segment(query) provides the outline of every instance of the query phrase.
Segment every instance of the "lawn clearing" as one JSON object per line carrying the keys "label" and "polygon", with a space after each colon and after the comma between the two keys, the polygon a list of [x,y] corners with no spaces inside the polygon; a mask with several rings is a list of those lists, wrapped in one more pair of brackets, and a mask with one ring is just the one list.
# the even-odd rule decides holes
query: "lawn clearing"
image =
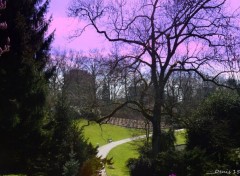
{"label": "lawn clearing", "polygon": [[[135,136],[143,135],[145,131],[137,129],[132,129],[118,126],[109,124],[104,124],[100,126],[99,124],[92,122],[91,123],[89,126],[85,126],[83,130],[84,137],[90,142],[91,142],[93,146],[101,146],[107,144],[109,139],[110,139],[113,141],[117,141],[122,139],[129,138]],[[80,120],[76,123],[78,123],[79,127],[83,127],[82,126],[87,124],[87,121],[85,120]]]}
{"label": "lawn clearing", "polygon": [[126,163],[129,158],[138,158],[139,155],[136,149],[136,145],[133,144],[137,141],[133,141],[133,142],[126,143],[119,146],[118,146],[110,151],[107,158],[109,158],[113,157],[113,163],[114,161],[113,168],[106,166],[106,171],[108,176],[129,176],[129,171],[127,167],[126,168]]}
{"label": "lawn clearing", "polygon": [[[108,168],[110,167],[106,166],[106,171],[108,176],[130,176],[128,168],[126,167],[126,163],[129,158],[138,158],[139,155],[136,149],[136,145],[133,145],[137,143],[139,143],[137,145],[141,145],[142,140],[136,140],[138,141],[134,141],[124,144],[120,145],[117,147],[111,150],[107,157],[108,158],[109,158],[113,157],[114,165],[113,163],[113,168]],[[176,142],[175,145],[182,145],[186,143],[186,131],[184,128],[183,130],[175,131]]]}
{"label": "lawn clearing", "polygon": [[[92,123],[88,126],[84,127],[84,128],[83,132],[86,139],[87,139],[95,146],[99,145],[100,146],[104,145],[108,143],[108,139],[112,139],[113,141],[117,141],[123,139],[141,135],[145,134],[144,130],[132,129],[127,128],[109,124],[104,124],[100,126],[96,123],[90,122]],[[129,158],[138,158],[139,155],[136,149],[136,145],[132,145],[136,143],[137,142],[138,144],[141,140],[135,141],[120,145],[115,148],[111,150],[107,157],[109,158],[113,157],[113,168],[108,168],[110,167],[106,166],[106,169],[108,176],[129,176],[129,171],[127,167],[126,168],[126,163]],[[176,145],[181,145],[186,143],[186,130],[178,130],[180,131],[175,131],[176,141]],[[80,120],[77,122],[79,126],[80,127],[87,124],[87,120]]]}

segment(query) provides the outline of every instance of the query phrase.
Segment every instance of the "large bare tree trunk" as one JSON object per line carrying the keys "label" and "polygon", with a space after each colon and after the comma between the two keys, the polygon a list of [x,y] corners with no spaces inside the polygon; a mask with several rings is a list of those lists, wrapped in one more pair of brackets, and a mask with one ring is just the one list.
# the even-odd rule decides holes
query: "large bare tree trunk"
{"label": "large bare tree trunk", "polygon": [[153,130],[152,139],[152,150],[153,156],[155,156],[161,151],[160,144],[161,140],[160,142],[161,134],[161,108],[158,107],[160,107],[158,103],[156,103],[154,109],[154,111],[152,123]]}
{"label": "large bare tree trunk", "polygon": [[155,100],[153,112],[152,123],[153,130],[152,143],[152,149],[153,157],[156,157],[160,152],[164,150],[162,147],[161,143],[165,141],[161,141],[161,137],[162,133],[161,129],[162,115],[162,109],[164,101],[163,102],[164,92],[164,88],[159,89],[155,90]]}

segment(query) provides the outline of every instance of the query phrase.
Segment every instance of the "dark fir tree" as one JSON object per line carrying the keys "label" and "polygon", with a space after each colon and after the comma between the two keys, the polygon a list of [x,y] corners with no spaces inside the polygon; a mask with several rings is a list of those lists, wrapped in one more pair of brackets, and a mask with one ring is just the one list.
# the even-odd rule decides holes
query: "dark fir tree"
{"label": "dark fir tree", "polygon": [[[90,158],[94,158],[97,153],[97,149],[85,140],[81,129],[79,129],[79,124],[75,121],[76,113],[75,108],[72,107],[66,97],[65,91],[61,88],[55,96],[56,100],[52,103],[48,102],[51,111],[49,111],[49,117],[50,117],[46,126],[48,130],[49,137],[44,146],[44,150],[43,152],[45,164],[42,170],[45,174],[50,176],[54,175],[55,176],[68,175],[72,173],[78,173],[84,165],[86,167],[85,161]],[[50,94],[49,93],[48,97],[54,96]],[[50,87],[50,91],[54,91]],[[71,175],[74,176],[75,174]]]}
{"label": "dark fir tree", "polygon": [[49,2],[48,0],[44,1],[40,0],[7,0],[7,10],[4,14],[8,25],[8,33],[0,33],[0,38],[4,38],[8,35],[11,39],[11,48],[9,52],[3,54],[0,58],[0,138],[1,142],[0,149],[0,174],[9,173],[24,173],[31,176],[40,166],[39,164],[41,147],[44,141],[43,126],[43,122],[45,115],[45,101],[47,89],[47,81],[50,74],[45,69],[45,64],[47,63],[49,56],[49,48],[53,38],[53,34],[46,36],[50,20],[45,18]]}

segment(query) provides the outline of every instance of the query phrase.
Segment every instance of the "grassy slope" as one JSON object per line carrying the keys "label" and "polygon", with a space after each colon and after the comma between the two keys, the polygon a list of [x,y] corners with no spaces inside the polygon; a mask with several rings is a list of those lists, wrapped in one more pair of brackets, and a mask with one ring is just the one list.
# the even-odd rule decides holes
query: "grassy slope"
{"label": "grassy slope", "polygon": [[[129,158],[137,158],[139,155],[136,150],[136,146],[132,144],[135,142],[131,142],[133,143],[129,143],[123,144],[117,147],[110,151],[108,158],[109,158],[113,157],[114,165],[113,163],[114,169],[109,168],[108,166],[106,167],[107,175],[110,176],[129,176],[129,171],[126,166],[126,163]],[[186,139],[185,137],[186,131],[184,130],[182,131],[175,131],[176,141],[176,145],[186,144],[185,143]]]}
{"label": "grassy slope", "polygon": [[[132,137],[134,135],[139,135],[143,134],[143,131],[134,129],[130,129],[113,125],[107,124],[102,125],[101,128],[98,124],[94,123],[93,122],[90,126],[86,126],[84,129],[84,135],[95,147],[98,143],[99,145],[100,146],[106,144],[107,144],[107,140],[110,138],[114,141],[120,140],[126,138]],[[140,155],[136,152],[136,146],[132,144],[135,142],[131,142],[129,143],[123,144],[117,147],[110,151],[108,158],[109,158],[113,157],[114,165],[113,163],[114,169],[110,169],[107,165],[106,168],[108,176],[128,176],[129,172],[126,166],[126,161],[130,158],[136,158]],[[185,144],[185,135],[186,131],[184,130],[182,131],[177,131],[175,132],[176,140],[176,145]],[[78,122],[80,127],[87,124],[87,121],[83,120],[82,120]]]}
{"label": "grassy slope", "polygon": [[[108,143],[108,139],[113,139],[111,140],[115,141],[127,138],[134,136],[143,134],[142,130],[131,129],[109,124],[104,124],[100,126],[99,125],[95,123],[91,123],[91,125],[84,127],[83,133],[84,133],[85,138],[89,140],[94,146],[98,146],[97,145],[101,146]],[[85,120],[82,120],[78,121],[79,128],[80,127],[87,124],[87,121]]]}
{"label": "grassy slope", "polygon": [[127,167],[126,168],[126,163],[129,158],[137,158],[139,155],[137,151],[136,152],[136,148],[133,144],[133,142],[129,142],[131,143],[126,143],[119,146],[118,146],[109,152],[108,158],[114,157],[113,158],[114,165],[113,163],[114,168],[109,168],[109,166],[106,166],[107,175],[110,176],[127,176],[129,175],[129,171]]}

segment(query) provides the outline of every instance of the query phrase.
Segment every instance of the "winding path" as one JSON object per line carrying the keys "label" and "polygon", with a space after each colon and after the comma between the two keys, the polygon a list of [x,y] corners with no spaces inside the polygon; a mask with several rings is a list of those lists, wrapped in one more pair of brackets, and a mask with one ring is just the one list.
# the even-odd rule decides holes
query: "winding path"
{"label": "winding path", "polygon": [[114,148],[119,145],[135,140],[140,139],[146,137],[146,135],[141,135],[143,136],[139,136],[130,138],[124,139],[114,142],[112,142],[108,144],[102,146],[98,148],[98,152],[97,156],[102,158],[102,159],[107,157],[108,153]]}
{"label": "winding path", "polygon": [[[147,135],[144,135],[140,136],[124,139],[114,142],[112,142],[108,144],[102,146],[98,148],[98,152],[97,156],[102,158],[102,159],[106,158],[109,152],[114,148],[119,145],[135,140],[145,138],[146,136]],[[107,176],[106,173],[105,168],[101,171],[101,175],[103,176]]]}
{"label": "winding path", "polygon": [[[102,158],[102,159],[106,158],[108,154],[111,150],[119,145],[135,140],[144,138],[147,136],[145,135],[140,135],[142,136],[138,136],[130,138],[124,139],[114,142],[112,142],[108,144],[102,146],[98,148],[98,152],[97,156]],[[107,176],[105,168],[101,171],[101,176]],[[179,130],[174,130],[177,131],[182,131],[185,129],[177,129]],[[152,135],[151,133],[150,136]]]}

